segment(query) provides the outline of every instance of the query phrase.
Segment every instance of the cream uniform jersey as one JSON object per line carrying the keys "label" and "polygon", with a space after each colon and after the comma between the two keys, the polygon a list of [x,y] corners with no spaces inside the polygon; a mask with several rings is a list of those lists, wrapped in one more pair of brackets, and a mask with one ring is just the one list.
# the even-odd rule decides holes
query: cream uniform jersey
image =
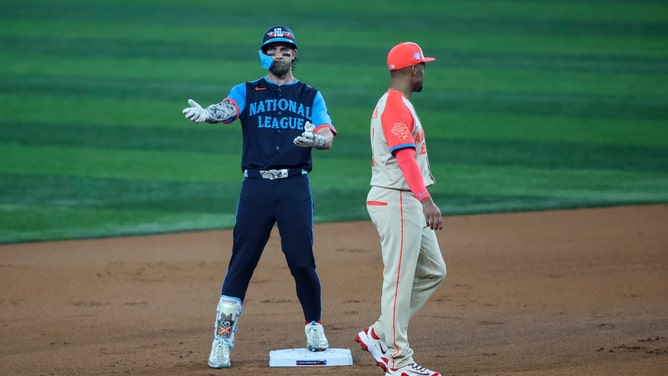
{"label": "cream uniform jersey", "polygon": [[425,186],[429,187],[435,182],[430,170],[424,132],[418,116],[412,103],[398,91],[389,89],[379,100],[374,110],[370,123],[372,158],[372,173],[370,185],[386,188],[409,191],[409,187],[396,158],[394,156],[395,151],[405,148],[413,148],[416,152],[416,160],[420,169]]}

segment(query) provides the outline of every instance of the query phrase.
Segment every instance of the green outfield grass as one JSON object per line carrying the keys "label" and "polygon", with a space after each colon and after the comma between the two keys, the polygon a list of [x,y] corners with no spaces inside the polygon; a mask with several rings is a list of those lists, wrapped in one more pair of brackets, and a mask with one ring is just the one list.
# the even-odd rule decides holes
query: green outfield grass
{"label": "green outfield grass", "polygon": [[430,189],[445,215],[661,203],[668,203],[668,4],[664,1],[566,1],[480,0],[454,1],[390,1],[269,1],[47,0],[0,0],[0,243],[6,243],[231,228],[242,176],[240,170],[241,134],[238,123],[227,126],[193,125],[180,114],[190,97],[205,105],[222,100],[232,85],[263,76],[256,52],[265,28],[284,23],[296,32],[300,49],[296,77],[322,90],[339,134],[331,151],[314,153],[313,189],[317,222],[368,220],[365,204],[370,174],[368,123],[373,106],[389,84],[384,62],[388,49],[400,41],[416,41],[437,60],[427,66],[424,91],[412,97],[426,131],[431,165],[438,184]]}

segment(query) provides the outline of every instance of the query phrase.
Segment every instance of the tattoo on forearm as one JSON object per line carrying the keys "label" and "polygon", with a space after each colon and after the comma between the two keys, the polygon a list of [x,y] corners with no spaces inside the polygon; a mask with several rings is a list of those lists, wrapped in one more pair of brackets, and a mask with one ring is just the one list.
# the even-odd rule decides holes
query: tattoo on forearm
{"label": "tattoo on forearm", "polygon": [[222,101],[222,102],[211,105],[207,107],[208,116],[207,117],[206,122],[211,123],[218,123],[231,118],[237,115],[236,107],[232,103],[228,101]]}
{"label": "tattoo on forearm", "polygon": [[320,135],[316,135],[314,142],[314,147],[319,150],[322,150],[325,146],[327,143],[327,141],[324,137]]}

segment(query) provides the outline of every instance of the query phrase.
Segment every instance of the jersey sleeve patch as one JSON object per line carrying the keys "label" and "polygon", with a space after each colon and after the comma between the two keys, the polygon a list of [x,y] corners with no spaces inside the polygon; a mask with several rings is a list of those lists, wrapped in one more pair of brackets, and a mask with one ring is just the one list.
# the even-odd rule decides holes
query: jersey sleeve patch
{"label": "jersey sleeve patch", "polygon": [[396,137],[400,140],[406,140],[410,135],[410,130],[408,126],[404,123],[402,122],[397,122],[390,128],[390,132]]}

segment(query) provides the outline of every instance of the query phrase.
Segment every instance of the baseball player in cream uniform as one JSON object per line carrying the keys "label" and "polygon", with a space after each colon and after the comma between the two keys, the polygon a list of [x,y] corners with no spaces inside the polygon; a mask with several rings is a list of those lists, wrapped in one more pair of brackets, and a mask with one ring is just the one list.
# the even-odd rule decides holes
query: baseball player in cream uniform
{"label": "baseball player in cream uniform", "polygon": [[427,188],[435,183],[430,170],[424,131],[415,109],[410,100],[411,93],[421,91],[424,77],[425,63],[436,59],[423,56],[421,48],[415,43],[407,42],[396,45],[388,54],[388,68],[391,74],[391,86],[378,101],[370,122],[370,136],[372,152],[372,165],[371,188],[367,197],[367,208],[371,219],[379,232],[384,263],[380,318],[368,328],[358,333],[356,341],[373,356],[378,365],[384,369],[387,376],[402,375],[440,376],[440,374],[415,363],[407,335],[409,322],[444,280],[446,275],[446,267],[435,232],[444,226],[440,210],[434,203]]}

